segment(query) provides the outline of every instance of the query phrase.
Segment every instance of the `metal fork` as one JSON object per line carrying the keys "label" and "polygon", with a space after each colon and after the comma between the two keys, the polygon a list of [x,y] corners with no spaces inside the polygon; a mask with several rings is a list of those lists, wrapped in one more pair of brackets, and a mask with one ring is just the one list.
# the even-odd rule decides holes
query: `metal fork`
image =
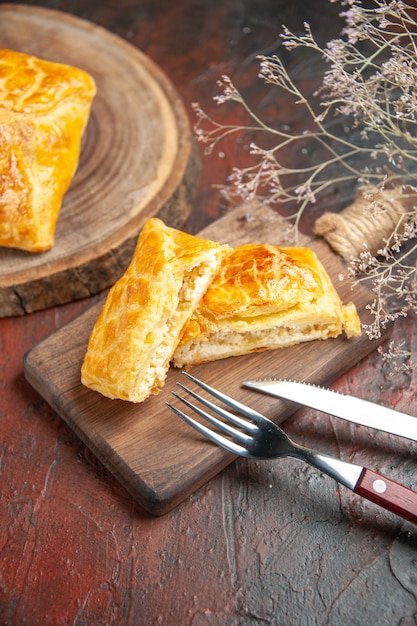
{"label": "metal fork", "polygon": [[326,474],[357,494],[417,525],[417,493],[408,488],[385,477],[370,469],[333,458],[295,443],[273,422],[258,412],[228,396],[187,373],[182,373],[206,392],[234,411],[234,413],[214,403],[178,382],[178,386],[195,400],[219,416],[215,416],[173,391],[173,395],[195,413],[215,427],[214,430],[194,419],[170,403],[165,403],[173,412],[214,443],[237,455],[253,459],[272,459],[280,457],[293,457],[305,462]]}

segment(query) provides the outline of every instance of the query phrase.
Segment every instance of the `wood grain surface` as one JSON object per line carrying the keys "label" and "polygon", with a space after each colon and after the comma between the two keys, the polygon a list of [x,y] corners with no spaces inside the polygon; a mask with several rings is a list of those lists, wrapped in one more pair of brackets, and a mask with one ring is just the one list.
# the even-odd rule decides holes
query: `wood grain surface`
{"label": "wood grain surface", "polygon": [[[160,515],[170,510],[233,460],[232,455],[204,440],[170,412],[164,403],[172,398],[171,393],[181,376],[180,370],[171,369],[162,392],[139,404],[107,399],[96,392],[87,389],[80,383],[80,370],[90,333],[102,305],[98,304],[29,352],[25,360],[25,374],[27,379],[79,436],[142,506],[153,514]],[[280,422],[296,409],[295,405],[241,388],[243,380],[271,376],[327,384],[343,373],[378,345],[363,334],[349,341],[344,337],[307,343],[284,349],[231,358],[194,367],[190,370],[196,376]],[[281,243],[285,225],[276,213],[265,207],[251,208],[251,221],[246,220],[247,207],[237,208],[204,230],[201,235],[218,241],[234,245],[250,242]],[[301,236],[300,243],[309,244],[316,252],[332,278],[343,301],[354,300],[362,321],[366,320],[366,306],[370,301],[370,295],[361,285],[352,290],[349,281],[339,281],[344,268],[339,258],[322,241]]]}
{"label": "wood grain surface", "polygon": [[[417,612],[417,527],[373,504],[296,459],[257,461],[238,458],[164,516],[153,516],[143,509],[105,466],[23,376],[23,356],[104,298],[102,294],[26,315],[0,318],[0,623],[21,626],[261,626],[414,626]],[[114,33],[148,55],[167,74],[179,93],[193,121],[192,103],[198,101],[205,111],[225,123],[244,122],[238,105],[218,106],[213,100],[219,77],[229,75],[256,112],[283,128],[301,131],[306,121],[292,100],[278,90],[260,89],[258,54],[276,53],[306,92],[316,92],[322,76],[323,65],[312,55],[285,52],[279,37],[282,23],[300,34],[306,21],[320,44],[338,36],[343,26],[341,3],[327,0],[225,0],[217,3],[210,0],[13,0],[15,8],[30,4],[74,14]],[[417,490],[417,442],[356,425],[307,408],[297,410],[283,425],[287,433],[301,444],[379,472]],[[375,349],[330,384],[335,391],[353,395],[417,416],[417,371],[392,371]],[[200,182],[186,230],[196,234],[223,214],[226,206],[219,190],[254,136],[230,136],[210,155],[202,155]],[[323,210],[339,211],[351,200],[337,185],[305,212],[301,230],[308,233]],[[416,350],[415,321],[409,317],[396,320],[389,341]],[[290,166],[305,161],[296,150],[289,157]],[[246,225],[239,221],[235,234],[242,234]],[[257,408],[261,397],[254,394],[251,403]],[[65,366],[72,377],[70,360]],[[57,365],[66,359],[61,352]]]}
{"label": "wood grain surface", "polygon": [[395,482],[365,467],[354,489],[354,492],[387,509],[401,516],[415,525],[417,522],[417,492]]}
{"label": "wood grain surface", "polygon": [[63,202],[57,226],[55,244],[52,250],[40,255],[9,248],[0,248],[0,317],[19,315],[88,296],[108,287],[123,273],[131,256],[139,228],[148,217],[157,214],[172,226],[182,226],[191,212],[191,202],[198,179],[198,158],[193,148],[188,118],[178,94],[166,76],[145,54],[113,34],[93,24],[64,13],[33,7],[19,7],[5,4],[0,6],[0,46],[32,54],[49,60],[71,64],[88,71],[96,81],[97,93],[83,140],[78,169]]}

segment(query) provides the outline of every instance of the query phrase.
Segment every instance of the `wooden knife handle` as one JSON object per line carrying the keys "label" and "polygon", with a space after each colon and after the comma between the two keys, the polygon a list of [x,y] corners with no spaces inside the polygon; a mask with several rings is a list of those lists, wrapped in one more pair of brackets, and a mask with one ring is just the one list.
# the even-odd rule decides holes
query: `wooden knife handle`
{"label": "wooden knife handle", "polygon": [[363,468],[362,472],[353,490],[357,494],[396,514],[417,525],[417,492],[414,491],[367,468]]}

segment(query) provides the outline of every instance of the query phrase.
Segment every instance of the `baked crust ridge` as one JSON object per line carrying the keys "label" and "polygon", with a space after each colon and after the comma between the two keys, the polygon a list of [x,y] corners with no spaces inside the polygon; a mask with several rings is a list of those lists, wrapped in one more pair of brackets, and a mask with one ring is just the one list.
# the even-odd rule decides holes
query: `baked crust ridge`
{"label": "baked crust ridge", "polygon": [[33,252],[43,252],[49,250],[54,244],[55,229],[63,198],[72,180],[78,164],[82,136],[88,121],[92,102],[96,92],[95,80],[86,72],[78,68],[37,58],[23,53],[2,49],[0,53],[0,246],[13,247]]}
{"label": "baked crust ridge", "polygon": [[163,384],[182,329],[198,304],[220,263],[226,247],[214,242],[187,234],[167,226],[157,218],[150,218],[141,231],[131,263],[125,273],[111,289],[91,335],[81,371],[83,384],[108,397],[140,402],[152,393],[156,395]]}
{"label": "baked crust ridge", "polygon": [[263,350],[270,350],[312,340],[336,337],[344,331],[348,337],[360,335],[360,321],[353,303],[343,305],[328,275],[312,249],[300,247],[279,247],[259,244],[248,244],[231,251],[213,280],[198,307],[184,328],[173,359],[174,366],[182,367]]}

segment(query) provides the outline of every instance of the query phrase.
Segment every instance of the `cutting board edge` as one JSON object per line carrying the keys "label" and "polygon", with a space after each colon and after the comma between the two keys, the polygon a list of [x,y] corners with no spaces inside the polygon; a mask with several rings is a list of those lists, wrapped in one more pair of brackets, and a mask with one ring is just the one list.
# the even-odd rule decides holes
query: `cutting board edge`
{"label": "cutting board edge", "polygon": [[189,481],[187,487],[181,491],[172,487],[164,488],[152,487],[138,476],[119,455],[115,456],[114,451],[103,437],[95,430],[94,437],[88,436],[78,425],[76,421],[72,419],[71,412],[65,404],[53,399],[48,392],[46,378],[42,379],[37,376],[36,361],[32,360],[36,353],[36,345],[35,348],[28,351],[24,357],[23,368],[25,379],[50,406],[56,413],[132,497],[139,506],[155,517],[163,516],[172,510],[234,461],[237,457],[228,453],[220,456],[217,463],[205,463],[203,471],[199,476],[198,480]]}
{"label": "cutting board edge", "polygon": [[[38,352],[51,338],[47,337],[44,341],[39,343],[26,353],[23,362],[23,369],[26,380],[52,408],[67,425],[92,452],[96,457],[117,480],[132,497],[138,505],[153,516],[162,516],[170,512],[238,458],[222,450],[218,459],[214,463],[210,458],[206,459],[201,473],[197,472],[198,477],[182,483],[181,488],[171,483],[166,487],[161,486],[159,482],[146,481],[141,478],[130,467],[114,450],[101,435],[94,430],[94,436],[88,436],[87,431],[83,431],[72,417],[72,410],[63,400],[64,396],[59,394],[55,398],[48,387],[48,383],[55,387],[52,381],[46,377],[42,378],[38,374],[40,370],[36,357]],[[359,359],[352,359],[339,368],[330,368],[331,376],[327,370],[321,370],[319,375],[306,376],[303,380],[312,384],[329,386],[354,365],[358,363],[380,345],[386,341],[392,331],[392,323],[379,338],[368,343],[372,348],[368,351],[363,348]],[[295,404],[290,408],[285,409],[275,420],[279,425],[295,414],[300,407]],[[53,341],[58,332],[65,332],[65,325],[51,337]],[[98,309],[102,304],[98,303],[91,308]],[[82,315],[92,314],[90,308]],[[87,390],[86,393],[96,393]]]}
{"label": "cutting board edge", "polygon": [[[94,437],[87,435],[71,417],[71,411],[68,411],[65,403],[60,404],[59,399],[54,401],[48,392],[46,383],[48,379],[42,379],[35,375],[37,371],[33,359],[35,352],[33,348],[27,352],[23,360],[23,371],[26,380],[51,407],[57,414],[106,468],[118,481],[135,500],[141,506],[148,511],[147,498],[152,502],[159,503],[158,495],[151,489],[146,487],[146,485],[130,468],[128,464],[123,461],[119,455],[115,457],[114,452],[105,439],[95,430]],[[117,462],[110,461],[112,456]],[[122,468],[126,471],[127,475],[123,473]],[[129,484],[130,479],[134,488]],[[99,447],[99,441],[102,447]]]}
{"label": "cutting board edge", "polygon": [[[177,470],[177,458],[156,468],[152,456],[160,447],[159,438],[155,439],[154,448],[149,448],[149,432],[146,428],[153,430],[152,421],[155,414],[155,401],[145,407],[144,444],[130,451],[131,465],[119,462],[117,456],[126,452],[120,446],[114,463],[110,458],[114,449],[106,445],[106,453],[97,448],[98,442],[81,429],[89,430],[91,424],[95,429],[96,401],[78,395],[94,391],[80,389],[79,378],[73,368],[79,369],[80,352],[95,321],[101,303],[94,304],[82,314],[32,348],[25,360],[25,371],[30,383],[109,470],[140,505],[154,515],[162,515],[168,512],[230,463],[226,462],[220,451],[215,453],[203,451],[204,460],[200,461],[201,445],[190,452],[189,461],[184,463],[184,476],[172,476],[173,468]],[[348,340],[344,337],[325,340],[322,351],[319,347],[320,359],[315,358],[315,348],[311,354],[311,342],[294,346],[290,359],[294,367],[287,368],[289,358],[285,359],[285,374],[281,370],[280,375],[304,380],[315,384],[328,385],[365,357],[387,338],[390,333],[390,328],[384,332],[379,341],[368,339],[365,335]],[[234,374],[233,391],[229,387],[229,376],[226,393],[240,395],[239,382],[260,372],[258,377],[276,375],[282,359],[276,356],[281,350],[275,350],[237,358],[241,368]],[[252,224],[247,224],[243,218],[245,211],[241,208],[231,212],[199,233],[199,235],[218,240],[215,230],[219,229],[219,235],[232,232],[239,238],[253,235]],[[288,416],[276,410],[277,404],[272,405],[254,397],[255,407],[269,417],[272,409],[277,420],[284,421]],[[202,367],[198,374],[207,375],[207,382],[216,386],[217,374],[221,369],[216,361],[214,369]],[[369,294],[361,285],[355,293],[363,308],[365,293],[368,302]],[[255,227],[255,237],[259,238],[265,225],[260,222]],[[62,346],[66,343],[71,351],[63,356]],[[163,469],[170,472],[164,486],[163,481]],[[244,395],[242,401],[250,404],[252,396]],[[127,424],[126,441],[133,435]],[[143,426],[136,424],[135,443],[138,433]],[[99,406],[99,415],[107,411],[106,407]],[[54,368],[50,366],[50,358],[57,359]],[[68,415],[68,406],[76,411]],[[308,375],[303,374],[305,367],[309,367]],[[141,458],[140,462],[132,462],[132,458]],[[300,371],[297,364],[301,362],[304,366]],[[332,265],[334,255],[329,256]],[[297,372],[291,376],[287,371]],[[124,458],[130,457],[128,450]],[[325,246],[326,254],[331,254]]]}
{"label": "cutting board edge", "polygon": [[[12,275],[0,276],[0,318],[20,316],[58,305],[88,297],[111,286],[120,275],[114,276],[108,266],[101,274],[95,266],[110,254],[118,253],[128,238],[136,235],[146,219],[156,214],[173,227],[183,226],[189,218],[198,184],[199,156],[186,107],[175,86],[162,69],[145,53],[114,33],[90,21],[59,10],[40,7],[18,6],[7,3],[0,6],[0,13],[6,16],[10,13],[28,22],[32,15],[46,22],[50,17],[54,29],[62,24],[86,34],[87,38],[101,37],[106,44],[110,42],[132,58],[133,63],[140,64],[161,92],[169,105],[176,126],[178,143],[172,168],[158,193],[153,197],[144,210],[134,217],[115,235],[111,233],[104,242],[96,242],[89,251],[82,253],[78,262],[74,265],[72,250],[69,256],[31,268],[30,264]],[[89,272],[84,271],[87,264],[91,264],[94,276],[94,283],[88,283]],[[67,281],[61,279],[67,269],[69,274]],[[67,294],[65,285],[72,285]],[[104,282],[99,285],[101,275]],[[178,210],[178,220],[175,214]]]}

